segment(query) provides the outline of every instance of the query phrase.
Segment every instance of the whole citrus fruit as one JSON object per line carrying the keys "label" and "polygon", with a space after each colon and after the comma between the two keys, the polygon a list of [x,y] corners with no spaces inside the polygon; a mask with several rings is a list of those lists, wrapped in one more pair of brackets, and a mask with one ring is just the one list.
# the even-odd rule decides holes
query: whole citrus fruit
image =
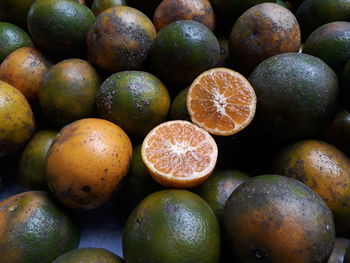
{"label": "whole citrus fruit", "polygon": [[145,198],[130,215],[125,226],[123,236],[123,250],[126,261],[130,263],[144,263],[148,262],[157,263],[176,263],[180,262],[185,263],[216,263],[219,261],[220,249],[220,231],[218,222],[215,215],[208,204],[201,198],[195,194],[184,190],[164,190],[152,194]]}
{"label": "whole citrus fruit", "polygon": [[0,22],[0,63],[12,52],[21,47],[28,46],[33,46],[33,43],[29,35],[22,29],[12,24],[4,22]]}
{"label": "whole citrus fruit", "polygon": [[86,61],[81,59],[69,59],[60,62],[50,68],[45,77],[41,83],[39,91],[39,100],[42,112],[50,123],[57,127],[61,127],[79,119],[90,117],[95,113],[95,98],[97,90],[100,85],[100,79],[98,74],[94,68]]}
{"label": "whole citrus fruit", "polygon": [[187,20],[174,22],[160,30],[150,50],[149,60],[154,74],[167,84],[175,89],[180,90],[184,88],[188,85],[201,73],[206,70],[214,67],[219,63],[220,55],[220,47],[217,39],[213,33],[205,26],[198,22]]}
{"label": "whole citrus fruit", "polygon": [[7,82],[0,81],[0,157],[3,157],[12,153],[16,151],[28,141],[34,132],[35,122],[32,110],[28,102],[20,91],[14,87],[6,83]]}
{"label": "whole citrus fruit", "polygon": [[232,28],[229,39],[229,46],[232,62],[245,72],[250,72],[259,64],[264,60],[274,55],[289,52],[296,52],[299,50],[301,41],[299,24],[292,12],[285,8],[275,3],[262,3],[250,8],[239,17]]}
{"label": "whole citrus fruit", "polygon": [[257,96],[257,111],[253,122],[261,134],[273,140],[287,140],[315,136],[321,133],[332,121],[337,111],[339,90],[337,77],[333,70],[324,62],[316,57],[305,54],[295,53],[284,53],[272,57],[262,62],[250,75],[249,80],[255,91]]}
{"label": "whole citrus fruit", "polygon": [[80,237],[79,228],[75,223],[46,192],[35,191],[21,193],[10,197],[0,203],[0,237],[1,263],[14,263],[31,262],[50,263],[58,256],[68,251],[78,247]]}
{"label": "whole citrus fruit", "polygon": [[99,89],[96,96],[96,100],[98,111],[101,117],[116,123],[126,132],[131,135],[144,136],[154,127],[164,121],[167,115],[170,105],[170,98],[167,89],[159,79],[150,73],[138,71],[122,71],[114,74],[104,81]]}
{"label": "whole citrus fruit", "polygon": [[343,69],[350,57],[350,22],[334,22],[323,25],[310,34],[305,43],[303,48],[303,52],[320,58],[328,64],[337,74],[341,75]]}
{"label": "whole citrus fruit", "polygon": [[122,180],[129,170],[132,154],[132,146],[130,140],[123,130],[116,125],[108,121],[100,119],[89,118],[76,121],[64,127],[59,133],[53,143],[48,154],[47,159],[46,173],[48,185],[50,189],[57,199],[66,205],[73,208],[88,209],[100,206],[110,198],[113,192],[117,190]]}
{"label": "whole citrus fruit", "polygon": [[12,85],[16,88],[22,92],[29,102],[38,101],[39,88],[41,83],[51,66],[51,64],[43,55],[40,51],[33,47],[23,47],[16,50],[9,55],[5,59],[0,66],[0,79]]}
{"label": "whole citrus fruit", "polygon": [[86,45],[86,37],[89,30],[95,20],[95,16],[89,8],[77,2],[69,0],[36,0],[29,10],[28,17],[28,26],[30,34],[37,45],[49,52],[53,55],[61,58],[78,57],[85,55]]}
{"label": "whole citrus fruit", "polygon": [[45,130],[41,130],[34,135],[23,150],[21,156],[19,163],[19,168],[18,170],[20,185],[25,188],[33,190],[47,189],[46,176],[46,157],[50,147],[57,134],[57,131]]}
{"label": "whole citrus fruit", "polygon": [[317,263],[326,262],[333,248],[335,237],[334,224],[332,214],[321,198],[307,186],[297,180],[278,175],[264,175],[255,177],[240,185],[232,194],[227,201],[224,212],[224,232],[227,239],[228,247],[238,262],[269,262],[273,263],[310,262]]}
{"label": "whole citrus fruit", "polygon": [[103,12],[97,17],[96,21],[90,30],[87,37],[88,53],[89,59],[100,68],[109,72],[116,72],[124,70],[137,69],[141,69],[144,65],[148,55],[148,51],[152,43],[156,36],[156,31],[154,26],[148,17],[136,9],[125,6],[118,6],[108,9]]}

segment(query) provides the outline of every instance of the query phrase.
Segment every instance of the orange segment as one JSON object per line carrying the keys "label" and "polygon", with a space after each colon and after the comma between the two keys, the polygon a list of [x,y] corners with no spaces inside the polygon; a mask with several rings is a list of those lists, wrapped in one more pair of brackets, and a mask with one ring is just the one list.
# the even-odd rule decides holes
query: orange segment
{"label": "orange segment", "polygon": [[225,68],[215,68],[204,72],[195,79],[189,89],[187,97],[187,108],[191,118],[192,122],[203,128],[213,134],[226,136],[234,134],[248,126],[255,114],[256,104],[257,99],[254,90],[246,78],[240,74],[232,70]]}
{"label": "orange segment", "polygon": [[218,153],[217,146],[214,140],[207,131],[189,122],[177,120],[165,122],[155,127],[146,137],[143,142],[141,151],[143,161],[152,177],[159,183],[167,187],[182,188],[188,188],[196,186],[204,182],[207,177],[211,174],[216,164]]}

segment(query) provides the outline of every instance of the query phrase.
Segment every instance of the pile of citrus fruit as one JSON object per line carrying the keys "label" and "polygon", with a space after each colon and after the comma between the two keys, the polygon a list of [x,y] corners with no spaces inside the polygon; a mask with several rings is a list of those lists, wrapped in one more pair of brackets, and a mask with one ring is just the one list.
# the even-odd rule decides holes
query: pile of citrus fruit
{"label": "pile of citrus fruit", "polygon": [[[260,262],[283,263],[350,263],[350,0],[38,0],[0,0],[0,183],[0,259],[0,263],[197,263]],[[122,254],[117,255],[102,247],[81,247],[81,223],[75,216],[102,207],[111,202],[127,217],[123,221]],[[21,189],[13,195],[1,194],[13,182]]]}

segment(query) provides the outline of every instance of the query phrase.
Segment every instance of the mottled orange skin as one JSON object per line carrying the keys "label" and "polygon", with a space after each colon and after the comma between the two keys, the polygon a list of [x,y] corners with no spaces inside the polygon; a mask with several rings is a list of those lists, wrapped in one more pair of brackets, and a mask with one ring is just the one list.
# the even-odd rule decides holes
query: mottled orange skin
{"label": "mottled orange skin", "polygon": [[244,71],[251,71],[262,61],[270,57],[281,53],[292,52],[298,52],[301,42],[301,35],[298,23],[294,15],[287,9],[277,4],[271,3],[264,3],[255,6],[249,9],[237,20],[232,29],[229,39],[229,43],[230,55],[234,64],[239,65]]}
{"label": "mottled orange skin", "polygon": [[91,61],[100,68],[109,72],[116,72],[131,69],[141,69],[144,65],[146,61],[149,49],[153,41],[156,37],[156,30],[153,24],[148,17],[136,9],[125,6],[118,6],[108,9],[99,14],[94,24],[89,31],[87,38],[88,56]]}
{"label": "mottled orange skin", "polygon": [[0,66],[0,80],[4,81],[12,85],[23,93],[24,96],[30,101],[37,100],[39,91],[40,84],[51,66],[51,63],[42,55],[40,51],[32,47],[23,47],[13,52],[4,60]]}
{"label": "mottled orange skin", "polygon": [[32,110],[27,100],[20,91],[11,85],[0,80],[0,158],[15,152],[28,141],[34,132],[35,126],[35,122]]}
{"label": "mottled orange skin", "polygon": [[274,161],[273,167],[273,171],[298,180],[306,184],[312,189],[321,197],[322,197],[327,205],[333,211],[337,231],[340,232],[350,228],[350,162],[349,158],[335,147],[322,141],[312,140],[306,140],[290,145],[279,153]]}
{"label": "mottled orange skin", "polygon": [[194,0],[190,1],[186,0],[180,0],[176,1],[172,0],[163,0],[157,8],[156,8],[153,19],[154,24],[157,30],[158,31],[169,24],[176,21],[181,20],[193,20],[201,23],[207,26],[211,30],[213,31],[215,27],[215,15],[212,7],[209,0]]}
{"label": "mottled orange skin", "polygon": [[60,132],[54,141],[48,154],[46,168],[48,185],[53,194],[63,203],[69,207],[81,209],[91,209],[99,206],[108,200],[113,192],[117,189],[121,181],[128,171],[132,156],[132,145],[127,135],[116,125],[108,121],[101,119],[89,118],[76,121],[64,127]]}
{"label": "mottled orange skin", "polygon": [[80,232],[74,223],[70,219],[52,199],[48,193],[41,191],[28,191],[11,196],[0,203],[0,241],[1,263],[14,263],[31,262],[50,263],[54,258],[67,251],[77,248],[80,236]]}

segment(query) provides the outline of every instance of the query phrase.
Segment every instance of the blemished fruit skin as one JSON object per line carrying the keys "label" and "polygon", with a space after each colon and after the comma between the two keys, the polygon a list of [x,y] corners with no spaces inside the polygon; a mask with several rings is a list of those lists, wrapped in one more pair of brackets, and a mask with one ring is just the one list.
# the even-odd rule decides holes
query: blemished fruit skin
{"label": "blemished fruit skin", "polygon": [[128,4],[129,3],[125,0],[94,0],[92,4],[91,9],[95,15],[96,16],[98,16],[100,13],[109,8],[120,5],[127,6]]}
{"label": "blemished fruit skin", "polygon": [[80,59],[67,59],[51,67],[50,69],[41,83],[39,90],[39,100],[41,109],[49,123],[59,128],[76,120],[93,116],[96,111],[96,93],[101,83],[98,73],[91,64],[84,60]]}
{"label": "blemished fruit skin", "polygon": [[150,19],[140,11],[131,7],[125,6],[117,6],[104,11],[97,17],[96,21],[90,30],[87,37],[88,53],[89,60],[102,69],[108,72],[113,73],[125,70],[138,70],[144,67],[148,54],[149,49],[153,41],[156,37],[156,30]]}
{"label": "blemished fruit skin", "polygon": [[48,193],[40,191],[30,191],[21,193],[10,197],[0,203],[0,239],[1,263],[34,263],[38,262],[43,263],[50,263],[58,256],[68,251],[78,247],[80,236],[80,232],[78,227],[52,199]]}
{"label": "blemished fruit skin", "polygon": [[123,71],[114,74],[105,80],[97,92],[96,97],[96,102],[98,111],[101,117],[117,124],[128,134],[136,136],[146,136],[151,129],[165,120],[170,106],[170,97],[167,89],[161,81],[155,76],[149,73],[140,71]]}
{"label": "blemished fruit skin", "polygon": [[16,88],[20,90],[29,102],[37,102],[38,99],[39,89],[41,83],[52,64],[44,57],[40,51],[33,47],[23,47],[16,50],[7,56],[5,60],[1,63],[0,68],[0,80],[4,81],[12,85]]}
{"label": "blemished fruit skin", "polygon": [[165,84],[170,86],[178,91],[191,84],[196,77],[207,69],[213,68],[218,65],[220,57],[220,47],[217,39],[213,33],[205,26],[198,22],[187,20],[183,20],[174,22],[160,30],[156,38],[151,47],[149,57],[150,67],[154,74],[162,80]]}
{"label": "blemished fruit skin", "polygon": [[235,170],[225,170],[214,172],[207,180],[194,191],[199,195],[209,204],[215,213],[221,223],[223,218],[225,205],[229,197],[236,188],[241,184],[251,178],[249,175],[243,172]]}
{"label": "blemished fruit skin", "polygon": [[251,72],[259,63],[268,58],[281,53],[292,52],[297,52],[300,47],[301,41],[299,24],[292,12],[285,8],[275,3],[262,3],[249,9],[239,17],[232,28],[229,40],[229,45],[231,61],[245,72]]}
{"label": "blemished fruit skin", "polygon": [[261,134],[273,140],[278,141],[301,139],[316,136],[326,128],[332,121],[337,111],[339,95],[338,84],[338,78],[332,69],[320,59],[306,54],[296,53],[285,53],[271,57],[259,64],[249,77],[249,81],[256,92],[257,100],[257,109],[253,122]]}
{"label": "blemished fruit skin", "polygon": [[288,146],[276,155],[272,165],[272,171],[298,180],[309,186],[314,191],[322,198],[333,213],[337,232],[342,233],[350,228],[350,159],[343,153],[333,146],[322,141],[314,140],[306,140],[294,143]]}
{"label": "blemished fruit skin", "polygon": [[95,118],[89,118],[76,121],[64,127],[59,133],[55,139],[48,153],[46,169],[47,181],[49,188],[56,198],[67,206],[72,208],[81,209],[90,209],[98,207],[111,198],[112,194],[118,189],[122,180],[127,173],[131,162],[132,154],[132,146],[129,138],[121,128],[109,121]]}
{"label": "blemished fruit skin", "polygon": [[299,7],[296,12],[296,16],[300,25],[302,34],[304,40],[316,29],[324,24],[336,21],[348,21],[350,18],[350,0],[305,0]]}
{"label": "blemished fruit skin", "polygon": [[350,247],[350,240],[345,238],[339,238],[341,237],[337,238],[336,237],[334,247],[332,253],[329,258],[327,262],[328,263],[345,263],[344,259],[345,257],[346,250]]}
{"label": "blemished fruit skin", "polygon": [[215,263],[219,262],[220,250],[220,233],[219,224],[215,215],[208,204],[200,196],[185,190],[163,190],[152,194],[146,197],[134,210],[129,217],[124,228],[123,239],[123,252],[126,262],[131,263],[176,263],[180,262],[185,263]]}
{"label": "blemished fruit skin", "polygon": [[29,35],[22,29],[12,24],[4,22],[0,22],[0,47],[1,45],[0,54],[0,63],[12,52],[21,47],[28,46],[33,46],[33,43]]}
{"label": "blemished fruit skin", "polygon": [[34,132],[35,128],[35,122],[32,110],[28,102],[22,93],[17,89],[11,85],[6,83],[7,82],[0,81],[0,158],[13,153],[25,144],[30,138]]}
{"label": "blemished fruit skin", "polygon": [[183,20],[191,20],[199,22],[207,26],[210,30],[214,31],[215,25],[215,15],[212,7],[209,0],[191,0],[193,1],[181,0],[176,1],[170,0],[163,0],[160,4],[155,11],[153,18],[153,22],[158,31],[162,28],[176,21]]}
{"label": "blemished fruit skin", "polygon": [[257,262],[284,263],[293,262],[297,263],[306,262],[326,262],[333,249],[335,234],[333,218],[331,212],[320,197],[308,187],[297,180],[278,175],[264,175],[255,177],[240,185],[232,194],[227,201],[224,213],[224,231],[229,249],[237,262],[253,263]]}
{"label": "blemished fruit skin", "polygon": [[55,259],[52,263],[122,263],[124,262],[121,258],[109,251],[105,249],[101,248],[96,248],[88,247],[86,248],[82,248],[70,251],[62,255]]}
{"label": "blemished fruit skin", "polygon": [[89,30],[95,21],[95,16],[89,8],[77,2],[69,0],[36,0],[29,10],[28,17],[28,28],[31,35],[36,44],[44,50],[49,52],[56,57],[63,58],[82,57],[86,51],[86,37]]}
{"label": "blemished fruit skin", "polygon": [[18,165],[19,165],[18,173],[20,184],[23,187],[32,190],[47,190],[46,177],[46,157],[50,147],[58,132],[50,130],[40,130],[39,132],[35,133],[31,139],[22,151],[20,160]]}
{"label": "blemished fruit skin", "polygon": [[341,75],[342,71],[350,56],[350,22],[341,22],[332,22],[321,26],[311,33],[308,38],[307,38],[303,48],[303,52],[314,56],[318,57],[328,64],[337,74]]}

